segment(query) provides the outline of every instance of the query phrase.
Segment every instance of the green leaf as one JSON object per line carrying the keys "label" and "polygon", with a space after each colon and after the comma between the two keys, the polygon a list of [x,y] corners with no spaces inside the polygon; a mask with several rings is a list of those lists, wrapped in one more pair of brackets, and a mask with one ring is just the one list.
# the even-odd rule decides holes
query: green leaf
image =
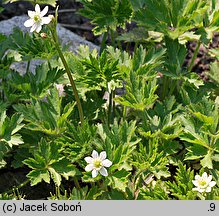
{"label": "green leaf", "polygon": [[65,135],[64,133],[61,139],[65,147],[64,151],[70,161],[73,163],[85,158],[85,156],[89,154],[90,151],[91,153],[92,148],[91,146],[93,142],[97,135],[97,128],[85,121],[83,125],[75,126],[71,123],[68,123],[67,129]]}
{"label": "green leaf", "polygon": [[13,114],[10,119],[6,114],[6,112],[5,110],[1,111],[0,109],[0,160],[2,165],[6,163],[5,162],[3,159],[3,157],[5,157],[7,153],[9,153],[12,149],[14,145],[19,145],[24,143],[22,138],[20,134],[16,133],[19,131],[24,127],[24,124],[20,123],[23,121],[23,117],[17,113]]}
{"label": "green leaf", "polygon": [[52,166],[52,169],[56,171],[56,172],[60,174],[67,180],[68,180],[71,175],[71,177],[75,176],[78,171],[75,166],[70,163],[69,164],[69,160],[65,158],[62,159],[50,165],[50,169]]}
{"label": "green leaf", "polygon": [[110,176],[108,180],[110,185],[114,188],[122,191],[125,192],[128,184],[128,177],[129,177],[131,173],[123,169],[121,170],[120,170],[116,172],[111,176]]}
{"label": "green leaf", "polygon": [[97,186],[93,186],[89,191],[86,196],[86,200],[97,200],[103,193],[104,192],[102,188],[101,190],[101,188]]}
{"label": "green leaf", "polygon": [[176,138],[180,135],[182,131],[182,127],[180,121],[180,115],[179,113],[181,106],[176,103],[176,100],[174,96],[171,96],[166,98],[164,102],[157,102],[151,110],[145,111],[145,115],[148,117],[146,119],[145,117],[142,126],[143,127],[139,129],[141,135],[148,138],[153,138],[155,137],[162,140],[162,143],[168,141],[166,140],[170,141]]}
{"label": "green leaf", "polygon": [[219,63],[216,61],[210,65],[210,70],[211,71],[207,72],[207,74],[210,79],[211,80],[216,84],[218,92],[219,90],[219,74],[218,76]]}
{"label": "green leaf", "polygon": [[216,154],[212,156],[212,160],[217,161],[215,162],[219,162],[219,154]]}
{"label": "green leaf", "polygon": [[135,52],[133,58],[133,64],[132,69],[139,75],[141,75],[148,79],[150,78],[154,78],[157,74],[157,71],[161,65],[162,65],[164,56],[166,51],[166,49],[150,49],[146,51],[143,47],[144,46],[140,46]]}
{"label": "green leaf", "polygon": [[59,95],[57,90],[54,88],[50,90],[50,94],[47,95],[46,101],[38,100],[40,101],[32,100],[32,103],[24,105],[25,104],[18,104],[14,105],[15,110],[23,114],[25,119],[28,123],[26,126],[29,129],[33,131],[41,131],[47,134],[53,135],[57,134],[56,135],[60,134],[65,131],[66,126],[66,122],[68,121],[69,114],[70,115],[74,108],[74,104],[71,103],[66,105],[63,110],[62,105],[62,99]]}
{"label": "green leaf", "polygon": [[169,164],[168,159],[165,155],[165,152],[161,151],[159,151],[158,146],[158,140],[154,138],[144,143],[140,143],[139,146],[139,150],[133,154],[133,160],[132,164],[136,167],[136,178],[140,176],[143,182],[145,180],[148,175],[148,174],[152,174],[158,179],[162,178],[160,177],[165,177],[165,178],[170,176],[170,173],[167,166]]}
{"label": "green leaf", "polygon": [[182,162],[179,162],[178,165],[177,172],[175,176],[175,180],[173,182],[169,181],[167,183],[168,186],[170,191],[171,191],[171,195],[179,199],[183,200],[187,200],[194,199],[196,195],[192,191],[193,185],[192,181],[194,178],[194,171],[190,168],[186,169],[186,165],[183,165]]}
{"label": "green leaf", "polygon": [[120,191],[116,189],[111,189],[111,191],[107,193],[106,194],[107,198],[109,198],[111,200],[125,200],[126,198],[125,193]]}
{"label": "green leaf", "polygon": [[84,8],[80,10],[80,14],[90,19],[92,24],[96,25],[96,26],[93,30],[93,31],[95,35],[99,35],[107,31],[108,27],[109,28],[115,31],[117,27],[125,27],[126,22],[130,21],[130,19],[132,15],[132,8],[129,0],[122,0],[124,1],[116,0],[94,0],[90,2],[88,1],[82,1]]}
{"label": "green leaf", "polygon": [[113,125],[112,124],[111,129],[106,125],[99,124],[98,127],[98,132],[99,138],[95,139],[94,142],[97,147],[100,151],[104,150],[107,154],[107,158],[112,161],[112,165],[109,169],[109,173],[110,173],[118,169],[119,170],[124,169],[128,171],[132,169],[131,165],[132,161],[132,155],[136,147],[136,146],[140,141],[140,139],[136,136],[135,132],[136,128],[136,123],[135,121],[127,122],[126,121],[119,125],[117,121],[115,121]]}
{"label": "green leaf", "polygon": [[33,170],[28,173],[27,177],[29,177],[32,185],[36,185],[37,184],[43,180],[48,183],[50,182],[50,177],[54,182],[58,188],[61,184],[62,177],[65,177],[67,180],[69,176],[73,176],[76,174],[76,170],[74,166],[71,164],[69,160],[64,158],[64,157],[61,153],[62,149],[61,145],[55,142],[46,142],[45,139],[41,139],[38,150],[37,150],[33,153],[34,157],[35,158],[29,158],[23,161],[24,165],[25,164]]}
{"label": "green leaf", "polygon": [[188,143],[187,148],[188,154],[187,152],[185,160],[194,160],[202,158],[200,162],[202,166],[211,169],[213,168],[213,156],[219,152],[218,139],[219,112],[219,108],[217,104],[209,99],[203,97],[201,101],[195,104],[191,103],[187,108],[187,114],[183,117],[181,117],[184,127],[185,125],[184,132],[180,135],[180,139],[185,141]]}
{"label": "green leaf", "polygon": [[205,156],[200,162],[203,167],[206,167],[210,169],[213,169],[212,158],[212,154],[209,150],[208,152]]}
{"label": "green leaf", "polygon": [[31,186],[33,186],[39,183],[43,180],[48,183],[50,183],[50,179],[49,172],[45,170],[34,170],[30,171],[27,175],[28,179],[29,177],[31,181]]}
{"label": "green leaf", "polygon": [[169,193],[166,188],[166,186],[163,181],[156,181],[156,183],[154,187],[152,184],[148,185],[145,187],[140,188],[139,193],[137,199],[140,200],[170,200]]}
{"label": "green leaf", "polygon": [[211,117],[206,116],[199,112],[193,112],[193,115],[196,117],[205,124],[208,125],[213,125],[214,121],[215,121],[213,117],[209,116]]}
{"label": "green leaf", "polygon": [[61,184],[61,178],[60,174],[57,173],[53,168],[49,167],[48,170],[51,175],[51,177],[56,185],[59,187]]}
{"label": "green leaf", "polygon": [[57,54],[57,51],[55,47],[54,43],[52,43],[50,39],[46,38],[47,39],[43,39],[39,36],[41,35],[35,34],[31,35],[27,33],[25,33],[18,29],[15,29],[13,33],[8,37],[7,41],[8,45],[8,49],[16,50],[20,54],[23,61],[28,61],[34,59],[50,60],[53,56]]}
{"label": "green leaf", "polygon": [[22,139],[22,136],[17,134],[16,135],[12,135],[10,140],[7,141],[7,143],[11,148],[14,144],[15,145],[23,144],[24,143]]}
{"label": "green leaf", "polygon": [[186,155],[185,160],[194,160],[202,158],[207,154],[207,149],[199,145],[191,145],[193,146],[189,146],[187,149],[188,153]]}
{"label": "green leaf", "polygon": [[[206,2],[201,2],[197,0],[191,1],[186,0],[166,1],[142,0],[135,3],[134,4],[134,0],[132,0],[135,8],[134,21],[136,21],[139,26],[147,27],[148,30],[157,31],[167,34],[172,38],[175,39],[177,38],[185,32],[196,26],[200,26],[203,21],[203,17],[207,10],[208,6]],[[169,30],[171,25],[174,29]]]}
{"label": "green leaf", "polygon": [[16,169],[24,166],[23,161],[29,157],[31,157],[30,148],[30,147],[28,144],[27,146],[23,145],[21,146],[17,149],[15,150],[14,157],[12,163],[12,167]]}
{"label": "green leaf", "polygon": [[120,104],[124,106],[130,107],[135,109],[138,110],[142,111],[151,107],[154,103],[157,98],[157,96],[155,92],[158,86],[156,84],[156,79],[155,79],[151,81],[147,81],[142,77],[138,76],[133,72],[131,72],[130,75],[129,79],[126,80],[127,84],[126,85],[126,92],[123,96],[115,98],[114,100]]}
{"label": "green leaf", "polygon": [[82,75],[84,76],[79,77],[79,81],[85,84],[91,90],[99,90],[106,89],[107,86],[110,81],[115,80],[121,79],[121,74],[117,67],[118,65],[118,60],[116,59],[110,59],[110,53],[107,52],[109,51],[105,51],[99,56],[93,56],[90,54],[89,58],[83,59],[81,62],[85,69],[85,74]]}
{"label": "green leaf", "polygon": [[134,17],[134,21],[136,21],[139,26],[143,26],[147,27],[148,30],[155,30],[162,32],[162,28],[163,29],[167,28],[168,24],[170,24],[170,20],[169,15],[167,12],[168,10],[165,1],[156,1],[151,0],[147,1],[142,1],[141,8],[138,9],[140,10],[135,11]]}
{"label": "green leaf", "polygon": [[183,33],[182,35],[180,35],[178,39],[180,44],[185,44],[189,41],[198,41],[200,39],[201,35],[197,35],[193,33],[195,32],[187,32]]}

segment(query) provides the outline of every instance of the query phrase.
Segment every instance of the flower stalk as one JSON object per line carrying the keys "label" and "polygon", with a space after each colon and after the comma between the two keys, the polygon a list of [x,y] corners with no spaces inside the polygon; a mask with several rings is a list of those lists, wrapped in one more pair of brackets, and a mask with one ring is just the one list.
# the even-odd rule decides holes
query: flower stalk
{"label": "flower stalk", "polygon": [[74,93],[78,109],[79,113],[80,121],[82,126],[84,123],[84,118],[82,106],[80,101],[77,89],[73,78],[69,67],[62,52],[58,41],[58,37],[56,31],[51,30],[52,36],[56,46],[56,48],[63,64],[65,68],[67,74],[71,85]]}
{"label": "flower stalk", "polygon": [[196,49],[195,50],[190,64],[188,70],[189,74],[191,72],[194,65],[195,60],[197,57],[198,52],[201,44],[201,40],[200,42],[199,40],[196,46]]}
{"label": "flower stalk", "polygon": [[52,25],[48,26],[52,35],[53,40],[58,53],[60,58],[62,62],[68,77],[71,85],[72,87],[76,102],[78,109],[80,121],[82,126],[83,126],[84,122],[84,118],[83,111],[79,96],[74,80],[69,67],[61,49],[60,46],[58,38],[58,35],[56,29],[57,23],[58,11],[58,7],[57,7],[55,15],[55,17],[52,16],[51,18],[52,22]]}
{"label": "flower stalk", "polygon": [[[79,113],[80,120],[82,127],[84,123],[84,119],[82,106],[79,97],[77,89],[69,67],[66,61],[60,46],[58,38],[57,29],[56,31],[58,12],[58,6],[56,9],[55,17],[52,15],[47,16],[49,17],[45,17],[45,16],[48,11],[48,6],[47,6],[41,11],[40,7],[37,3],[34,10],[36,11],[28,11],[28,14],[30,18],[23,24],[27,27],[31,27],[30,32],[34,32],[34,31],[38,33],[41,31],[43,25],[51,23],[52,24],[47,26],[51,32],[54,43],[63,64],[73,90],[75,97]],[[41,32],[41,37],[46,37],[48,36],[42,33]],[[50,68],[50,64],[48,64],[49,66]]]}

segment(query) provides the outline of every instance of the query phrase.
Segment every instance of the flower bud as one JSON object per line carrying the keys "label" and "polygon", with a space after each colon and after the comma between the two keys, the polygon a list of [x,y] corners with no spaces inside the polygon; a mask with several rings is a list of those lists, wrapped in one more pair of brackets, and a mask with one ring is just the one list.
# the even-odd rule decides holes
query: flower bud
{"label": "flower bud", "polygon": [[40,33],[41,38],[45,39],[46,37],[47,39],[47,34],[45,32],[41,32],[43,33]]}
{"label": "flower bud", "polygon": [[56,20],[55,19],[54,15],[48,15],[48,16],[52,22]]}

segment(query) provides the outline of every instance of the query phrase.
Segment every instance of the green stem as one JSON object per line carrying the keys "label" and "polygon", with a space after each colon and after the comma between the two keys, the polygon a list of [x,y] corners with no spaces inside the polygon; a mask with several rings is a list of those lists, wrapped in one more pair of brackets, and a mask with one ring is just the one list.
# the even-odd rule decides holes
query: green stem
{"label": "green stem", "polygon": [[77,104],[78,109],[79,113],[80,120],[81,122],[82,127],[84,123],[84,121],[83,110],[81,104],[78,93],[73,77],[72,77],[70,69],[60,48],[58,40],[58,37],[56,32],[51,31],[52,33],[53,39],[55,43],[57,51],[58,51],[59,55],[64,66],[66,71],[71,85],[74,93]]}
{"label": "green stem", "polygon": [[161,97],[162,99],[163,101],[167,93],[168,87],[168,77],[164,76],[163,77],[163,84],[162,93],[162,97]]}
{"label": "green stem", "polygon": [[115,91],[116,90],[112,91],[112,101],[113,111],[112,118],[114,119],[116,111],[115,100],[114,102],[115,96]]}
{"label": "green stem", "polygon": [[2,101],[5,101],[4,88],[6,81],[5,83],[5,79],[3,76],[1,83],[2,83],[2,87],[0,89],[1,97]]}
{"label": "green stem", "polygon": [[115,33],[111,28],[110,33],[112,44],[113,47],[116,48],[115,35]]}
{"label": "green stem", "polygon": [[123,106],[123,122],[125,122],[127,115],[127,107],[125,106]]}
{"label": "green stem", "polygon": [[30,66],[30,60],[28,60],[26,70],[26,74],[29,70]]}
{"label": "green stem", "polygon": [[113,97],[112,93],[113,92],[109,93],[109,101],[108,114],[108,126],[110,126],[111,120],[112,106],[112,97]]}
{"label": "green stem", "polygon": [[106,46],[106,42],[108,35],[108,31],[106,32],[104,32],[103,37],[101,42],[100,53],[101,54],[105,48]]}
{"label": "green stem", "polygon": [[189,66],[188,71],[190,73],[194,65],[194,62],[197,56],[201,43],[201,41],[198,41],[198,43],[194,52],[191,62]]}
{"label": "green stem", "polygon": [[77,178],[75,177],[74,176],[73,180],[77,189],[80,190],[81,188]]}
{"label": "green stem", "polygon": [[212,0],[212,9],[211,7],[212,13],[214,11],[216,4],[215,0]]}
{"label": "green stem", "polygon": [[47,61],[50,72],[52,69],[51,65],[49,61]]}
{"label": "green stem", "polygon": [[171,83],[169,93],[168,95],[172,95],[178,83],[178,80],[171,80]]}
{"label": "green stem", "polygon": [[13,192],[14,192],[15,189],[19,189],[23,187],[29,183],[30,181],[30,179],[27,179],[26,181],[22,183],[18,186],[12,189],[5,192],[3,193],[9,194]]}

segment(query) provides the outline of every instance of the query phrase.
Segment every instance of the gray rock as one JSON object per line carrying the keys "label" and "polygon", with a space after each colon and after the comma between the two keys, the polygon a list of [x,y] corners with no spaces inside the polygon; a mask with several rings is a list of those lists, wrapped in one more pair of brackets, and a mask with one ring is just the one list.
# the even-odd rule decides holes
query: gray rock
{"label": "gray rock", "polygon": [[[90,50],[95,49],[99,50],[99,47],[81,37],[58,24],[57,27],[58,34],[61,41],[63,45],[68,45],[70,50],[74,52],[76,52],[77,48],[81,45],[87,45],[92,49]],[[27,32],[31,29],[25,27],[23,24],[28,18],[28,16],[16,16],[10,19],[1,21],[0,24],[0,33],[4,34],[5,35],[9,35],[13,33],[13,28],[18,28],[25,32]],[[26,62],[21,62],[23,63],[16,63],[12,65],[12,68],[22,73],[24,73],[26,66]],[[35,66],[41,64],[42,62],[43,61],[34,60],[30,66],[30,70],[34,72]]]}

